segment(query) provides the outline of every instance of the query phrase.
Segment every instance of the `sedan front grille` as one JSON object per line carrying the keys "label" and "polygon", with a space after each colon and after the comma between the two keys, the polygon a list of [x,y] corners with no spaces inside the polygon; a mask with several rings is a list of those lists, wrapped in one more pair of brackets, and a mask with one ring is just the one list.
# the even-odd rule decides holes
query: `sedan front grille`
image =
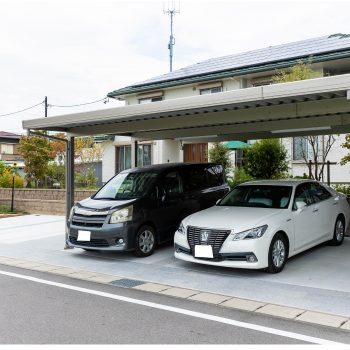
{"label": "sedan front grille", "polygon": [[[194,255],[194,245],[211,245],[213,249],[213,254],[214,258],[219,258],[219,252],[224,242],[227,238],[231,232],[230,230],[219,230],[209,229],[198,227],[188,226],[187,231],[187,236],[188,242],[190,246],[192,254]],[[201,234],[204,230],[207,235],[208,233],[208,238],[205,242],[201,241]]]}

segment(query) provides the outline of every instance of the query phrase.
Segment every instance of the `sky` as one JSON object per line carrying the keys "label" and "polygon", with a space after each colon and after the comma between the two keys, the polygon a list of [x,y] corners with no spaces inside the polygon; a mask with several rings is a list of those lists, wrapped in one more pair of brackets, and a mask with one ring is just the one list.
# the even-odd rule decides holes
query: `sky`
{"label": "sky", "polygon": [[[162,10],[172,6],[171,1],[150,0],[0,0],[0,130],[10,132],[23,133],[22,120],[44,117],[44,106],[40,105],[24,112],[8,116],[1,115],[17,111],[41,103],[47,95],[49,105],[67,106],[99,100],[105,97],[108,92],[169,72],[169,52],[167,48],[170,32],[170,19]],[[174,3],[181,10],[174,18],[174,34],[175,38],[173,70],[181,68],[207,59],[335,33],[350,33],[349,23],[350,1],[293,1],[281,0],[275,1],[181,0]],[[49,107],[48,116],[121,106],[122,102],[111,99],[106,105],[102,102],[78,107]]]}

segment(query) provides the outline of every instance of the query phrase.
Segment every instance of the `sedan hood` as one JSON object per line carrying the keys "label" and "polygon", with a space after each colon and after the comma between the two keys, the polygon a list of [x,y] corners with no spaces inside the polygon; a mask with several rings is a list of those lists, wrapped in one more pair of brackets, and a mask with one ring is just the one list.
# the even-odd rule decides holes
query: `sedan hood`
{"label": "sedan hood", "polygon": [[77,206],[85,209],[100,210],[108,210],[113,209],[119,207],[123,207],[133,203],[137,199],[123,200],[98,200],[90,198],[88,198],[81,201],[77,204]]}
{"label": "sedan hood", "polygon": [[280,209],[242,207],[220,206],[215,206],[193,214],[184,219],[184,226],[192,226],[217,229],[223,229],[234,230],[235,232],[239,232],[267,224],[267,221],[274,216],[282,213],[286,210]]}

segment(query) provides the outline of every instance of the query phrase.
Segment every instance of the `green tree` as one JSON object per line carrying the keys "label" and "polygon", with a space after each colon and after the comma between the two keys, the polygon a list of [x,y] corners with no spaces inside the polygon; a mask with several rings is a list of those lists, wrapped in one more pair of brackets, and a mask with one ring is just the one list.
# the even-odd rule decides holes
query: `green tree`
{"label": "green tree", "polygon": [[[350,150],[350,134],[346,134],[345,137],[345,142],[341,145],[342,147],[347,149]],[[340,162],[341,165],[345,165],[346,163],[350,162],[350,154],[348,154],[342,158]]]}
{"label": "green tree", "polygon": [[314,71],[311,67],[312,61],[312,57],[310,57],[307,62],[301,61],[303,60],[298,60],[296,64],[287,69],[277,70],[275,75],[272,77],[273,83],[281,83],[290,82],[309,79],[321,77],[322,75],[319,71]]}
{"label": "green tree", "polygon": [[45,177],[48,172],[48,164],[51,159],[52,161],[52,148],[49,141],[46,137],[36,136],[22,136],[20,140],[19,151],[23,158],[25,162],[25,166],[24,170],[26,174],[26,179],[28,183],[34,182],[37,188],[39,184],[43,185]]}
{"label": "green tree", "polygon": [[221,164],[226,169],[230,167],[231,167],[230,152],[231,152],[229,148],[224,144],[219,142],[215,142],[212,146],[209,151],[209,158],[210,162]]}
{"label": "green tree", "polygon": [[251,147],[245,150],[245,161],[244,168],[246,173],[250,176],[257,179],[274,179],[284,177],[286,172],[288,171],[287,151],[278,139],[268,139],[255,142]]}

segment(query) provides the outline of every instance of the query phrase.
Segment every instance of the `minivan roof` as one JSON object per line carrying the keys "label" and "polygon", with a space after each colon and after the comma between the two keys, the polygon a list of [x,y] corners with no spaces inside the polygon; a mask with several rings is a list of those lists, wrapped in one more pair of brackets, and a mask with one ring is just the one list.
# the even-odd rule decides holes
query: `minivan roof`
{"label": "minivan roof", "polygon": [[163,163],[165,164],[147,165],[149,166],[135,167],[130,169],[124,170],[120,173],[142,172],[152,171],[153,172],[162,172],[166,170],[176,169],[189,167],[194,166],[222,166],[221,164],[215,163]]}

